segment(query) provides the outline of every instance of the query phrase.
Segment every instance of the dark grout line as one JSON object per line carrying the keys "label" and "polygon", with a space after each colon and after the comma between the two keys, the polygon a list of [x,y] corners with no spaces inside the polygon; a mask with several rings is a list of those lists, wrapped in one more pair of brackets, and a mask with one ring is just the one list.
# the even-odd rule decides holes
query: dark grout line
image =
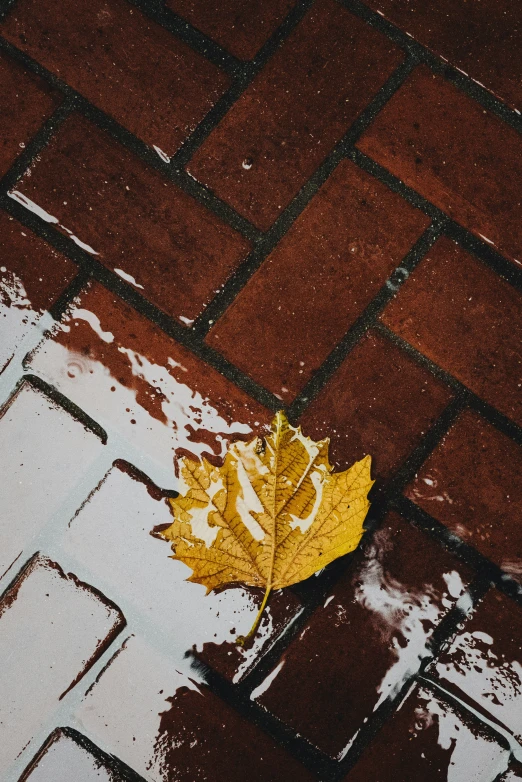
{"label": "dark grout line", "polygon": [[510,108],[485,87],[481,86],[469,76],[461,72],[455,67],[430,51],[430,49],[412,38],[383,16],[372,10],[360,0],[337,0],[340,4],[386,36],[399,46],[409,52],[433,71],[453,83],[463,92],[519,132],[522,132],[522,117],[515,110]]}
{"label": "dark grout line", "polygon": [[79,272],[71,282],[64,290],[59,297],[49,309],[49,313],[56,321],[60,321],[63,316],[68,310],[74,300],[88,284],[92,278],[91,272],[86,268],[80,267]]}
{"label": "dark grout line", "polygon": [[250,692],[245,689],[240,682],[233,684],[207,666],[203,667],[207,684],[212,692],[243,717],[255,725],[268,735],[318,777],[323,780],[330,780],[336,765],[335,761],[283,723],[276,717],[250,698]]}
{"label": "dark grout line", "polygon": [[391,506],[412,524],[428,534],[477,573],[480,578],[490,583],[522,607],[522,587],[519,582],[460,538],[447,527],[403,495],[399,495],[391,500]]}
{"label": "dark grout line", "polygon": [[4,19],[6,15],[10,12],[15,5],[17,0],[0,0],[0,23]]}
{"label": "dark grout line", "polygon": [[248,87],[269,60],[288,37],[314,4],[315,0],[299,0],[273,34],[257,53],[253,59],[249,61],[241,62],[236,74],[235,80],[223,97],[210,111],[194,131],[184,142],[172,159],[173,164],[180,169],[184,169],[195,152],[199,148],[225,115]]}
{"label": "dark grout line", "polygon": [[430,654],[422,663],[416,676],[424,676],[428,668],[452,640],[462,626],[470,617],[478,605],[483,599],[492,586],[491,580],[485,574],[478,574],[463,592],[469,596],[469,605],[464,609],[456,603],[436,627],[428,643]]}
{"label": "dark grout line", "polygon": [[446,435],[466,406],[466,401],[460,396],[456,396],[447,406],[432,426],[426,433],[419,444],[409,455],[406,460],[390,480],[386,488],[386,495],[390,500],[395,496],[400,495],[408,483],[413,479],[420,468]]}
{"label": "dark grout line", "polygon": [[[27,558],[19,568],[13,572],[11,579],[7,584],[0,592],[0,604],[8,602],[9,598],[9,594],[22,579],[34,561],[39,557],[40,553],[39,550]],[[3,577],[17,561],[21,555],[20,554],[0,576]]]}
{"label": "dark grout line", "polygon": [[522,267],[518,267],[515,263],[509,260],[485,242],[462,226],[452,220],[448,220],[446,226],[445,235],[471,254],[494,271],[501,277],[522,293]]}
{"label": "dark grout line", "polygon": [[[148,165],[156,170],[186,193],[214,212],[224,222],[240,233],[251,242],[257,242],[263,233],[225,202],[218,198],[207,188],[198,182],[185,171],[161,159],[155,151],[103,111],[92,104],[85,98],[37,62],[0,36],[0,51],[4,51],[29,71],[39,76],[64,95],[68,101],[66,105],[69,112],[76,111],[81,114]],[[23,158],[27,168],[34,158],[26,154]]]}
{"label": "dark grout line", "polygon": [[193,327],[201,338],[206,336],[215,322],[221,317],[254,273],[299,218],[307,206],[346,155],[346,150],[350,149],[355,142],[398,88],[403,83],[414,66],[412,59],[406,59],[392,74],[365,109],[361,113],[292,200],[279,216],[271,227],[259,240],[251,253],[196,320]]}
{"label": "dark grout line", "polygon": [[23,375],[21,383],[25,382],[42,393],[56,404],[67,412],[81,424],[97,436],[105,446],[107,442],[107,434],[103,428],[93,419],[74,403],[53,386],[48,383],[39,377],[32,374],[28,373]]}
{"label": "dark grout line", "polygon": [[351,769],[355,766],[365,750],[369,747],[387,722],[390,721],[408,695],[415,684],[415,678],[410,676],[402,685],[399,690],[394,696],[386,698],[382,703],[369,717],[356,734],[346,755],[339,763],[331,782],[342,782]]}
{"label": "dark grout line", "polygon": [[382,182],[412,205],[422,211],[431,218],[444,224],[444,235],[456,242],[516,288],[522,291],[522,270],[485,242],[464,227],[455,222],[445,213],[399,179],[379,164],[378,164],[355,147],[347,151],[347,156],[362,169]]}
{"label": "dark grout line", "polygon": [[288,409],[288,413],[291,420],[297,420],[320,392],[351,351],[369,329],[375,326],[377,318],[389,301],[394,297],[411,273],[433,245],[443,230],[443,224],[433,221],[402,260],[370,303],[325,360],[317,372],[291,404]]}
{"label": "dark grout line", "polygon": [[475,394],[457,379],[428,358],[409,343],[394,332],[381,322],[377,320],[375,327],[379,332],[403,350],[414,360],[426,369],[433,375],[451,388],[456,394],[464,399],[469,407],[477,412],[500,431],[522,446],[522,427]]}
{"label": "dark grout line", "polygon": [[220,44],[210,38],[166,6],[162,0],[129,0],[127,1],[139,10],[150,19],[182,41],[199,54],[227,73],[231,78],[235,78],[242,73],[244,66],[242,62],[223,48]]}
{"label": "dark grout line", "polygon": [[[419,686],[430,691],[437,699],[442,701],[451,708],[475,721],[483,722],[486,730],[494,735],[497,742],[511,754],[513,744],[519,743],[511,731],[498,719],[487,711],[481,704],[477,703],[465,692],[454,691],[452,685],[438,679],[429,673],[418,676]],[[501,782],[506,779],[505,772],[500,772],[491,782]]]}
{"label": "dark grout line", "polygon": [[72,112],[74,108],[72,101],[67,97],[65,98],[26,146],[7,172],[0,180],[0,193],[6,192],[12,189],[23,174],[29,168],[34,160],[49,142],[53,135],[63,122]]}
{"label": "dark grout line", "polygon": [[147,782],[144,778],[116,757],[103,751],[88,738],[76,730],[69,727],[58,727],[46,739],[21,775],[19,782],[27,782],[47,751],[62,737],[68,737],[92,756],[102,769],[107,768],[110,774],[114,774],[114,779],[120,782]]}

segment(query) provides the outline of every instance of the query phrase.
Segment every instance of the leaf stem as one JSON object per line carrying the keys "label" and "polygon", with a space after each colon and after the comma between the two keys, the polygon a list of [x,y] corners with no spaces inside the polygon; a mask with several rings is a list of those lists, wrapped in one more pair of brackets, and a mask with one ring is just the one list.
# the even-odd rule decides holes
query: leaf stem
{"label": "leaf stem", "polygon": [[268,584],[260,607],[255,619],[252,627],[247,636],[240,636],[236,639],[236,643],[241,646],[243,646],[254,636],[256,632],[264,610],[266,606],[271,590],[271,584]]}

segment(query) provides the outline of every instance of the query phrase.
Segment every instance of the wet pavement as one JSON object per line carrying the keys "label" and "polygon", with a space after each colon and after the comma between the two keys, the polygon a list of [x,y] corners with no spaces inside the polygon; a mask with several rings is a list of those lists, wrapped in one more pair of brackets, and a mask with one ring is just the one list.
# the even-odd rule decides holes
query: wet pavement
{"label": "wet pavement", "polygon": [[[460,0],[445,0],[437,16],[419,0],[186,2],[13,0],[0,3],[0,753],[0,778],[8,782],[309,782],[515,782],[522,779],[522,437],[521,98],[513,52],[521,52],[522,14],[512,0],[471,8]],[[177,495],[179,457],[205,458],[218,467],[230,443],[265,435],[275,412],[281,409],[314,440],[330,437],[330,461],[338,471],[371,453],[374,484],[362,546],[305,581],[273,594],[252,642],[239,646],[258,612],[264,593],[240,585],[207,595],[157,533],[172,522],[168,498]]]}

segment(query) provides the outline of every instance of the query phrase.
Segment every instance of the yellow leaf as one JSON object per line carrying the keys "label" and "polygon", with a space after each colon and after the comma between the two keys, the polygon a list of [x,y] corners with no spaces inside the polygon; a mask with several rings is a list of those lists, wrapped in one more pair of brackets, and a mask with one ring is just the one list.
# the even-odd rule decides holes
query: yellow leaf
{"label": "yellow leaf", "polygon": [[270,592],[304,580],[334,560],[356,548],[363,534],[363,524],[369,508],[368,493],[373,483],[370,476],[371,457],[367,456],[344,472],[334,474],[328,460],[328,439],[315,442],[290,425],[284,413],[279,411],[273,420],[270,434],[264,441],[257,437],[248,443],[238,442],[230,445],[222,467],[215,467],[206,460],[180,459],[181,495],[170,501],[174,522],[160,535],[172,544],[173,558],[187,564],[193,572],[189,580],[204,585],[209,592],[235,583],[265,588],[265,595],[256,621],[248,637],[253,636]]}

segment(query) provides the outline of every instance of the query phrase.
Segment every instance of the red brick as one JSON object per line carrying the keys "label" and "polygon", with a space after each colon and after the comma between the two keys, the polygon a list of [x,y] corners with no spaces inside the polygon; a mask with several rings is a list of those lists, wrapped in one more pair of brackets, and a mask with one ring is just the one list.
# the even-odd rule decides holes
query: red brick
{"label": "red brick", "polygon": [[317,609],[306,628],[290,646],[277,667],[253,695],[263,706],[332,757],[341,757],[354,735],[380,702],[398,692],[407,677],[415,674],[423,657],[429,654],[427,645],[434,628],[460,595],[471,574],[436,543],[392,513],[370,542],[364,544],[352,561],[348,571],[322,608]]}
{"label": "red brick", "polygon": [[421,65],[386,105],[357,144],[360,149],[465,227],[517,263],[522,265],[522,204],[519,188],[522,171],[522,141],[516,131],[462,93],[459,89]]}
{"label": "red brick", "polygon": [[215,66],[123,0],[90,1],[86,0],[22,0],[10,12],[1,27],[4,36],[148,144],[157,147],[168,156],[173,154],[229,85],[229,78]]}
{"label": "red brick", "polygon": [[343,161],[210,333],[207,341],[246,373],[286,401],[294,397],[312,377],[324,360],[375,295],[428,224],[429,219],[372,177],[348,161]]}
{"label": "red brick", "polygon": [[504,570],[518,578],[522,577],[522,529],[520,523],[522,515],[522,479],[520,475],[522,460],[522,448],[471,411],[463,413],[439,446],[430,456],[406,491],[408,497]]}
{"label": "red brick", "polygon": [[[288,590],[280,590],[272,594],[263,615],[253,640],[248,642],[248,648],[238,645],[236,639],[238,634],[246,636],[252,625],[264,595],[263,590],[256,590],[246,587],[240,599],[244,602],[237,612],[244,628],[240,629],[237,621],[228,630],[228,640],[219,642],[218,638],[207,641],[194,650],[195,657],[218,672],[224,677],[236,683],[246,676],[259,661],[262,656],[267,653],[302,608],[296,596]],[[244,619],[247,605],[253,609],[250,623]]]}
{"label": "red brick", "polygon": [[135,450],[132,458],[141,460],[135,463],[161,486],[172,486],[174,480],[173,461],[175,454],[189,452],[198,456],[204,453],[214,460],[223,454],[227,440],[244,437],[271,420],[272,414],[130,307],[98,284],[94,284],[81,295],[62,329],[58,329],[54,337],[43,343],[32,359],[31,366],[112,433],[121,434]]}
{"label": "red brick", "polygon": [[100,758],[98,754],[94,755],[90,752],[83,737],[78,740],[63,729],[57,729],[49,738],[45,746],[22,776],[18,782],[71,782],[71,779],[83,782],[126,782],[129,776],[119,776],[115,771],[113,765],[107,766]]}
{"label": "red brick", "polygon": [[56,514],[102,452],[104,447],[96,436],[40,392],[24,384],[0,415],[0,473],[2,477],[0,484],[0,536],[2,540],[0,551],[0,577],[25,552],[25,558],[35,552],[33,540],[52,519],[55,532],[61,523],[64,529],[70,518],[56,518]]}
{"label": "red brick", "polygon": [[183,667],[186,652],[192,650],[195,655],[230,680],[240,680],[271,646],[286,624],[299,611],[300,603],[288,590],[277,592],[269,604],[252,646],[246,649],[235,644],[237,635],[246,635],[252,626],[262,598],[262,591],[236,587],[207,595],[203,586],[186,581],[191,572],[184,563],[171,560],[171,546],[150,534],[155,527],[164,527],[172,522],[171,510],[158,489],[133,476],[128,464],[112,469],[71,522],[61,542],[60,552],[74,560],[77,574],[114,598],[127,617],[140,617],[160,635],[164,636],[169,646],[169,658]]}
{"label": "red brick", "polygon": [[107,751],[113,753],[152,782],[208,780],[226,780],[230,782],[267,782],[310,781],[314,779],[299,762],[295,760],[250,722],[241,717],[201,684],[180,673],[170,658],[157,653],[139,638],[131,638],[81,704],[76,716],[90,736]]}
{"label": "red brick", "polygon": [[432,664],[433,671],[439,678],[443,686],[488,715],[515,735],[519,742],[522,736],[522,608],[496,590],[491,590],[472,616],[437,662]]}
{"label": "red brick", "polygon": [[493,271],[447,239],[440,239],[401,289],[396,299],[389,304],[381,318],[394,331],[468,387],[472,391],[518,423],[522,423],[522,317],[522,295]]}
{"label": "red brick", "polygon": [[161,309],[187,323],[195,318],[248,252],[249,245],[242,237],[201,205],[86,120],[75,115],[65,123],[32,169],[17,185],[17,189],[53,216],[65,233],[76,235],[95,257],[110,269],[123,271],[122,276]]}
{"label": "red brick", "polygon": [[260,48],[272,34],[295,4],[295,0],[264,0],[263,4],[255,0],[223,0],[219,3],[209,3],[205,0],[167,0],[167,6],[182,16],[207,35],[218,42],[234,55],[245,60],[252,59]]}
{"label": "red brick", "polygon": [[45,310],[51,306],[74,277],[77,271],[76,265],[57,252],[27,229],[0,209],[0,372],[12,357],[15,349],[36,324]]}
{"label": "red brick", "polygon": [[369,0],[369,5],[437,54],[490,90],[514,108],[522,108],[522,91],[520,80],[519,53],[522,47],[522,31],[518,4],[512,0],[496,0],[492,3],[470,3],[465,0],[439,0],[438,4],[427,3],[422,0]]}
{"label": "red brick", "polygon": [[261,72],[198,151],[188,167],[191,173],[261,229],[267,229],[296,194],[401,61],[404,54],[386,38],[331,0],[319,0]]}
{"label": "red brick", "polygon": [[71,574],[65,575],[58,564],[40,556],[34,560],[0,602],[0,661],[4,678],[0,708],[0,724],[2,731],[2,741],[0,745],[0,770],[4,773],[57,707],[60,699],[83,675],[122,628],[124,624],[123,616],[114,605],[105,601],[87,585],[80,582]]}
{"label": "red brick", "polygon": [[2,118],[2,131],[0,143],[0,176],[4,175],[28,143],[61,102],[61,96],[53,90],[40,78],[26,71],[17,63],[0,51],[0,110]]}
{"label": "red brick", "polygon": [[339,469],[344,469],[368,453],[372,456],[372,475],[379,483],[389,477],[419,443],[423,434],[427,431],[451,399],[450,392],[404,353],[378,334],[369,332],[351,352],[300,420],[306,434],[317,439],[326,435],[331,436],[330,461]]}
{"label": "red brick", "polygon": [[415,689],[402,704],[392,719],[387,722],[366,750],[354,768],[346,777],[346,782],[368,782],[373,779],[382,782],[438,782],[452,779],[467,782],[479,779],[483,782],[495,782],[500,772],[505,769],[509,761],[509,751],[499,744],[492,733],[467,712],[437,697],[436,691],[421,687]]}

